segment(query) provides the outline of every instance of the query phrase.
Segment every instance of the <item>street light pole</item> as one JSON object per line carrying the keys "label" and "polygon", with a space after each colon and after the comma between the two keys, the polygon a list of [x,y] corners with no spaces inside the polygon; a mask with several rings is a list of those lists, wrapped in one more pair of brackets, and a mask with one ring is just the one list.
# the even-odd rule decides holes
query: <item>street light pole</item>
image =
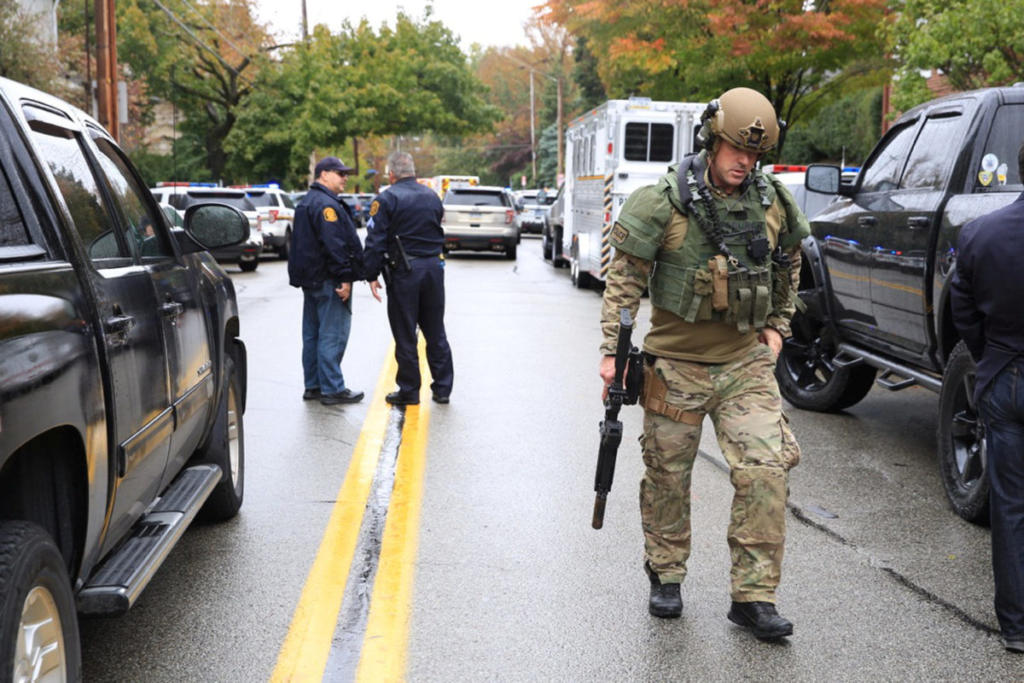
{"label": "street light pole", "polygon": [[534,73],[532,68],[529,71],[530,95],[530,134],[531,146],[532,182],[535,186],[537,182],[536,152],[535,131],[535,108],[534,85]]}

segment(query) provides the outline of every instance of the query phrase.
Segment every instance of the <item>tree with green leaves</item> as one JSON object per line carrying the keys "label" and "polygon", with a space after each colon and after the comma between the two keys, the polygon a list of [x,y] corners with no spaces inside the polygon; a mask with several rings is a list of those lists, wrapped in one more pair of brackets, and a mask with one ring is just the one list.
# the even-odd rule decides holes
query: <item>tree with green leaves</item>
{"label": "tree with green leaves", "polygon": [[40,39],[36,28],[46,18],[42,16],[34,16],[28,13],[17,0],[0,0],[0,63],[0,76],[21,82],[43,90],[51,90],[58,76],[59,70],[54,46]]}
{"label": "tree with green leaves", "polygon": [[903,0],[895,4],[893,14],[894,20],[888,29],[889,49],[899,58],[901,65],[893,101],[898,109],[904,109],[930,98],[931,94],[924,85],[920,70],[940,70],[956,90],[969,90],[982,87],[1008,85],[1024,79],[1024,0]]}
{"label": "tree with green leaves", "polygon": [[482,84],[475,78],[450,29],[431,19],[428,11],[421,23],[400,12],[393,27],[385,25],[375,32],[365,20],[356,26],[346,23],[338,34],[333,34],[324,26],[316,26],[309,40],[286,51],[258,77],[257,86],[240,112],[238,123],[227,144],[239,174],[243,168],[259,174],[283,176],[294,182],[306,175],[311,151],[339,149],[350,138],[415,134],[429,132],[456,136],[489,129],[500,116],[500,110],[484,101]]}

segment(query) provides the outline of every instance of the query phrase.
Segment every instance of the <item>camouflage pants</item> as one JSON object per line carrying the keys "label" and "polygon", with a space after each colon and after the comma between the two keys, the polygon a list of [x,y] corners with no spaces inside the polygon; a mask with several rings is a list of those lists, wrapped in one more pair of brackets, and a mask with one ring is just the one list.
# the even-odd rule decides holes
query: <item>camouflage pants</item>
{"label": "camouflage pants", "polygon": [[788,493],[787,472],[799,461],[799,449],[783,415],[779,391],[773,372],[776,358],[766,346],[761,345],[736,363],[714,365],[660,358],[646,368],[644,433],[640,438],[646,470],[640,486],[640,503],[647,561],[665,584],[684,580],[691,543],[690,512],[691,471],[698,448],[704,415],[711,416],[723,454],[730,467],[734,493],[728,539],[731,552],[731,597],[736,602],[772,601],[779,581],[785,534],[785,505]]}

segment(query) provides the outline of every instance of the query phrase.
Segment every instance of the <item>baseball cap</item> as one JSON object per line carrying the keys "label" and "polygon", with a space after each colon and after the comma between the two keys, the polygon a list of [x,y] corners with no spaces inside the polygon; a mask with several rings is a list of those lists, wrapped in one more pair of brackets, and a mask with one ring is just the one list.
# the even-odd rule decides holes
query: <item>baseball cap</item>
{"label": "baseball cap", "polygon": [[325,171],[335,171],[347,174],[356,170],[346,165],[338,157],[328,156],[317,162],[314,169],[314,177],[318,176]]}

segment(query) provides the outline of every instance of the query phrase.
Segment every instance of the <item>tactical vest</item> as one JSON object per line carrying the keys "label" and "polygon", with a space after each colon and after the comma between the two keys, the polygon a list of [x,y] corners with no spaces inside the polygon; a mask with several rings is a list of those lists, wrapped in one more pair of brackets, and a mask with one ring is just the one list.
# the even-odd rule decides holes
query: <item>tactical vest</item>
{"label": "tactical vest", "polygon": [[[759,261],[748,253],[748,245],[760,238],[774,250],[777,235],[767,235],[764,211],[776,201],[775,188],[757,171],[751,184],[738,199],[742,211],[727,211],[725,202],[713,200],[709,204],[698,196],[698,184],[703,182],[702,169],[686,164],[679,176],[685,177],[687,193],[680,184],[681,203],[688,221],[685,238],[677,249],[659,249],[650,281],[651,304],[671,312],[688,322],[717,321],[734,324],[741,333],[763,328],[773,308],[773,294],[784,274],[788,288],[788,272],[780,273],[767,252]],[[710,210],[716,211],[723,241],[733,258],[729,261],[704,232],[712,223]]]}

